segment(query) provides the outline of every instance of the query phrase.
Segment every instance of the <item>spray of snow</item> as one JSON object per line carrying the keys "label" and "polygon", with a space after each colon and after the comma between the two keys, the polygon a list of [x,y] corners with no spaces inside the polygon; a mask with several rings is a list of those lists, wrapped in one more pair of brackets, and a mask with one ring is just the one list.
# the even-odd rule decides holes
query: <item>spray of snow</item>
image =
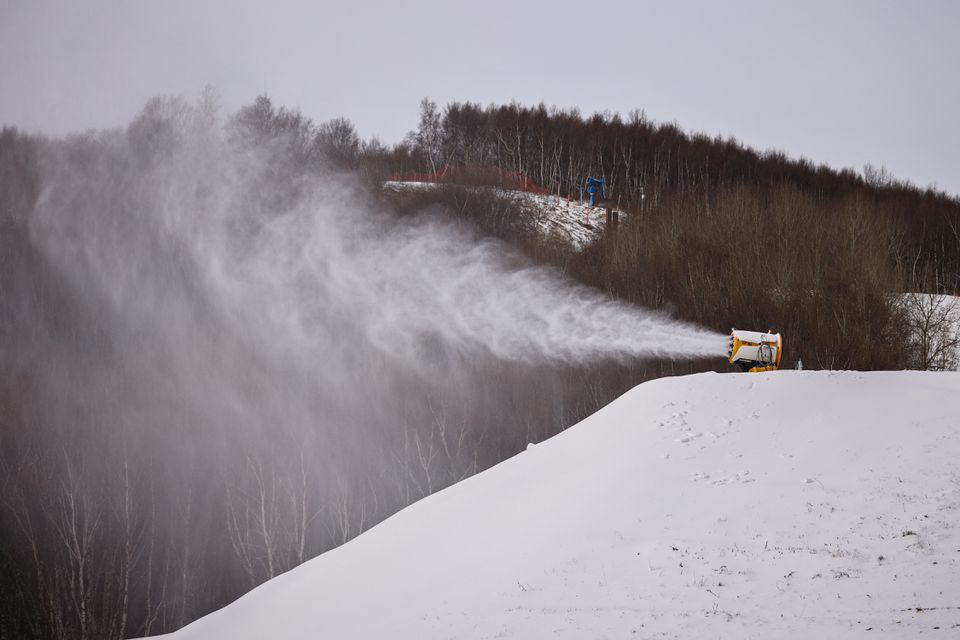
{"label": "spray of snow", "polygon": [[[114,406],[106,399],[94,400],[95,394],[132,399],[117,411],[139,422],[153,412],[131,400],[163,394],[190,416],[188,424],[271,425],[314,425],[319,422],[390,423],[391,398],[401,403],[406,395],[400,388],[411,371],[442,382],[475,358],[527,363],[582,363],[603,358],[624,361],[646,357],[692,358],[723,355],[725,336],[610,299],[601,292],[574,283],[556,270],[534,266],[503,244],[486,239],[441,215],[399,217],[385,213],[350,178],[325,179],[304,175],[290,165],[286,141],[251,147],[230,139],[219,125],[191,116],[167,129],[176,141],[158,151],[152,137],[144,154],[132,138],[103,135],[90,147],[81,137],[67,146],[63,157],[49,160],[46,190],[31,219],[31,237],[84,306],[72,315],[108,347],[101,350],[110,380],[94,382],[90,362],[74,363],[86,385],[66,366],[46,367],[49,377],[63,371],[62,386],[85,405]],[[378,409],[355,397],[358,384],[383,401]],[[39,362],[62,362],[72,354],[50,353],[36,356]],[[156,413],[158,429],[168,420],[164,408]]]}
{"label": "spray of snow", "polygon": [[[333,206],[320,195],[273,229],[263,245],[254,272],[265,275],[262,290],[276,296],[275,304],[291,303],[284,315],[301,318],[297,326],[304,329],[304,306],[325,305],[350,311],[370,341],[384,352],[411,363],[434,362],[440,348],[464,356],[486,353],[508,360],[576,362],[601,358],[625,359],[650,356],[682,358],[723,355],[725,336],[684,324],[648,310],[611,300],[599,291],[573,283],[555,270],[528,265],[500,242],[486,240],[433,216],[396,223],[354,202]],[[291,295],[291,288],[306,287],[313,296]]]}

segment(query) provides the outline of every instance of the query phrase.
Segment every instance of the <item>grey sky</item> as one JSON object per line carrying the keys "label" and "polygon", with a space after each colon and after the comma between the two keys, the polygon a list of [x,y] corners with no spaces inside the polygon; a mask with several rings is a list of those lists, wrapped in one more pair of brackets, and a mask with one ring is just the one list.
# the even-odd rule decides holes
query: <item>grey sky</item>
{"label": "grey sky", "polygon": [[126,123],[152,94],[197,95],[207,82],[220,90],[225,109],[232,110],[266,91],[278,104],[299,108],[317,121],[341,115],[353,120],[361,134],[394,143],[416,124],[419,98],[429,96],[441,104],[454,100],[556,104],[585,111],[645,109],[656,121],[676,121],[687,130],[734,136],[759,149],[775,148],[839,167],[885,166],[896,175],[960,195],[960,3],[950,1],[748,2],[538,2],[472,1],[375,2],[359,0],[337,2],[213,0],[0,0],[0,122],[55,134]]}

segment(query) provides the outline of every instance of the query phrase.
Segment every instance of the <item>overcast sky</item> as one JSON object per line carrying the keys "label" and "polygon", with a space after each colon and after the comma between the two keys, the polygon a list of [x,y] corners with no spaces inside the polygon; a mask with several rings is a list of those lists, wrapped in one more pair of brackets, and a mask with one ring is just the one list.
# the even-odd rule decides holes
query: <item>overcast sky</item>
{"label": "overcast sky", "polygon": [[426,95],[441,104],[455,100],[577,106],[583,111],[644,109],[655,121],[677,121],[685,130],[731,135],[758,149],[774,148],[838,167],[886,166],[896,176],[960,193],[960,1],[723,2],[719,1],[658,2],[450,0],[418,2],[351,0],[337,2],[213,0],[0,0],[0,123],[55,134],[127,123],[150,96],[164,94],[198,95],[205,84],[216,86],[228,111],[265,92],[278,104],[297,107],[318,122],[341,115],[353,120],[362,136],[394,143],[416,125],[419,100]]}

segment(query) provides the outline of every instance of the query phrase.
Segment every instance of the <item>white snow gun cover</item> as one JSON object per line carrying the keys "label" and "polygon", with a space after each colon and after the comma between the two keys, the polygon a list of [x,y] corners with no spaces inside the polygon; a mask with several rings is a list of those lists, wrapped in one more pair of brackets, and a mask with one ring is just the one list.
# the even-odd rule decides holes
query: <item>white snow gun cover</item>
{"label": "white snow gun cover", "polygon": [[782,353],[782,338],[779,333],[767,332],[759,332],[731,329],[728,355],[730,364],[736,364],[744,371],[755,372],[772,371],[779,369]]}

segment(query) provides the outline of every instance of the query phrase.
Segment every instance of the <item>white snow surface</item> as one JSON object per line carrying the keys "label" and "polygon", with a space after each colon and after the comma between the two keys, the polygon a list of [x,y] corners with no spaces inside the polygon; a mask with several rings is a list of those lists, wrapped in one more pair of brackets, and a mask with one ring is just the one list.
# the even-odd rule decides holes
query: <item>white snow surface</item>
{"label": "white snow surface", "polygon": [[[554,237],[566,242],[576,249],[581,249],[601,236],[606,224],[606,213],[604,207],[591,207],[588,201],[572,200],[554,195],[543,195],[520,191],[497,189],[500,194],[511,198],[532,217],[538,230],[545,237]],[[389,181],[384,183],[384,187],[390,189],[415,191],[436,188],[438,183]],[[625,218],[625,213],[618,210],[618,215],[621,221]]]}
{"label": "white snow surface", "polygon": [[642,384],[576,426],[488,470],[410,506],[350,542],[264,584],[232,604],[168,636],[173,639],[442,638],[749,638],[918,637],[960,637],[960,373],[782,371],[762,374],[707,374],[661,379]]}

